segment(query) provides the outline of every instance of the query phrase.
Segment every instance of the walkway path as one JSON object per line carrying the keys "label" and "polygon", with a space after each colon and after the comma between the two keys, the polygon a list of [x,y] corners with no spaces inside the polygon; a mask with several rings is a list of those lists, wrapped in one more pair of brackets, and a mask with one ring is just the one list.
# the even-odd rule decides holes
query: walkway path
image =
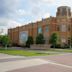
{"label": "walkway path", "polygon": [[38,57],[29,57],[29,58],[22,56],[14,56],[5,54],[1,54],[0,52],[0,72],[72,72],[72,54],[71,53],[67,54],[52,56]]}

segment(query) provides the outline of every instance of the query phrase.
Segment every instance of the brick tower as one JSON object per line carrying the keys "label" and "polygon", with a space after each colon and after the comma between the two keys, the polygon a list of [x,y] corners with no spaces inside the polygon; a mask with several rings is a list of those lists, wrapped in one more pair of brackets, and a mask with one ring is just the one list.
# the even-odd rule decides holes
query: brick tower
{"label": "brick tower", "polygon": [[57,11],[56,16],[59,17],[71,17],[71,8],[67,6],[61,6],[57,8]]}

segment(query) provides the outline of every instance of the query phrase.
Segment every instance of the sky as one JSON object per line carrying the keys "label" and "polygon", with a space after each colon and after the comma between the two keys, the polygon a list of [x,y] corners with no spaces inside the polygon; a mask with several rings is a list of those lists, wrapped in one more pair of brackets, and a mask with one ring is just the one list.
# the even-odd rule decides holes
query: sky
{"label": "sky", "polygon": [[70,6],[72,9],[72,0],[0,0],[0,34],[7,34],[7,30],[10,28],[14,28],[15,27],[24,25],[29,23],[38,21],[42,19],[47,18],[50,16],[56,16],[57,7],[62,6]]}

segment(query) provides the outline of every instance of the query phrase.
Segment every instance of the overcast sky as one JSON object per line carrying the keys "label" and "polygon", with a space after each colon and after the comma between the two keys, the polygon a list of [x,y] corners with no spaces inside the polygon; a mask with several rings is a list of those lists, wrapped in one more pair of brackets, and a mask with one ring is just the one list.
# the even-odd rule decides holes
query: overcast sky
{"label": "overcast sky", "polygon": [[0,0],[0,29],[4,29],[4,33],[7,33],[7,29],[10,28],[12,28],[18,26],[24,25],[30,22],[34,22],[38,20],[41,20],[42,18],[46,18],[50,16],[55,16],[56,15],[56,11],[58,6],[68,6],[72,7],[72,0]]}

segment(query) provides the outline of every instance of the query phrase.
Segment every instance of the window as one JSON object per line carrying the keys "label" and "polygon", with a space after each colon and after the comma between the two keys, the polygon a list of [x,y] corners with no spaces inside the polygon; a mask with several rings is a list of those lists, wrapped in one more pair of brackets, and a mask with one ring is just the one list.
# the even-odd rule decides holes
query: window
{"label": "window", "polygon": [[62,32],[66,32],[67,31],[67,27],[66,24],[62,24],[60,29]]}
{"label": "window", "polygon": [[66,12],[66,8],[63,8],[62,11],[62,16],[65,16],[67,11]]}
{"label": "window", "polygon": [[47,25],[45,28],[46,32],[50,31],[49,30]]}
{"label": "window", "polygon": [[57,31],[60,31],[60,28],[58,24],[57,27]]}
{"label": "window", "polygon": [[38,33],[42,33],[42,28],[40,27],[38,27]]}
{"label": "window", "polygon": [[61,38],[61,42],[64,43],[66,43],[66,39],[65,38]]}
{"label": "window", "polygon": [[70,31],[70,25],[68,25],[68,31]]}
{"label": "window", "polygon": [[66,39],[64,35],[61,35],[61,41],[62,43],[66,43]]}

